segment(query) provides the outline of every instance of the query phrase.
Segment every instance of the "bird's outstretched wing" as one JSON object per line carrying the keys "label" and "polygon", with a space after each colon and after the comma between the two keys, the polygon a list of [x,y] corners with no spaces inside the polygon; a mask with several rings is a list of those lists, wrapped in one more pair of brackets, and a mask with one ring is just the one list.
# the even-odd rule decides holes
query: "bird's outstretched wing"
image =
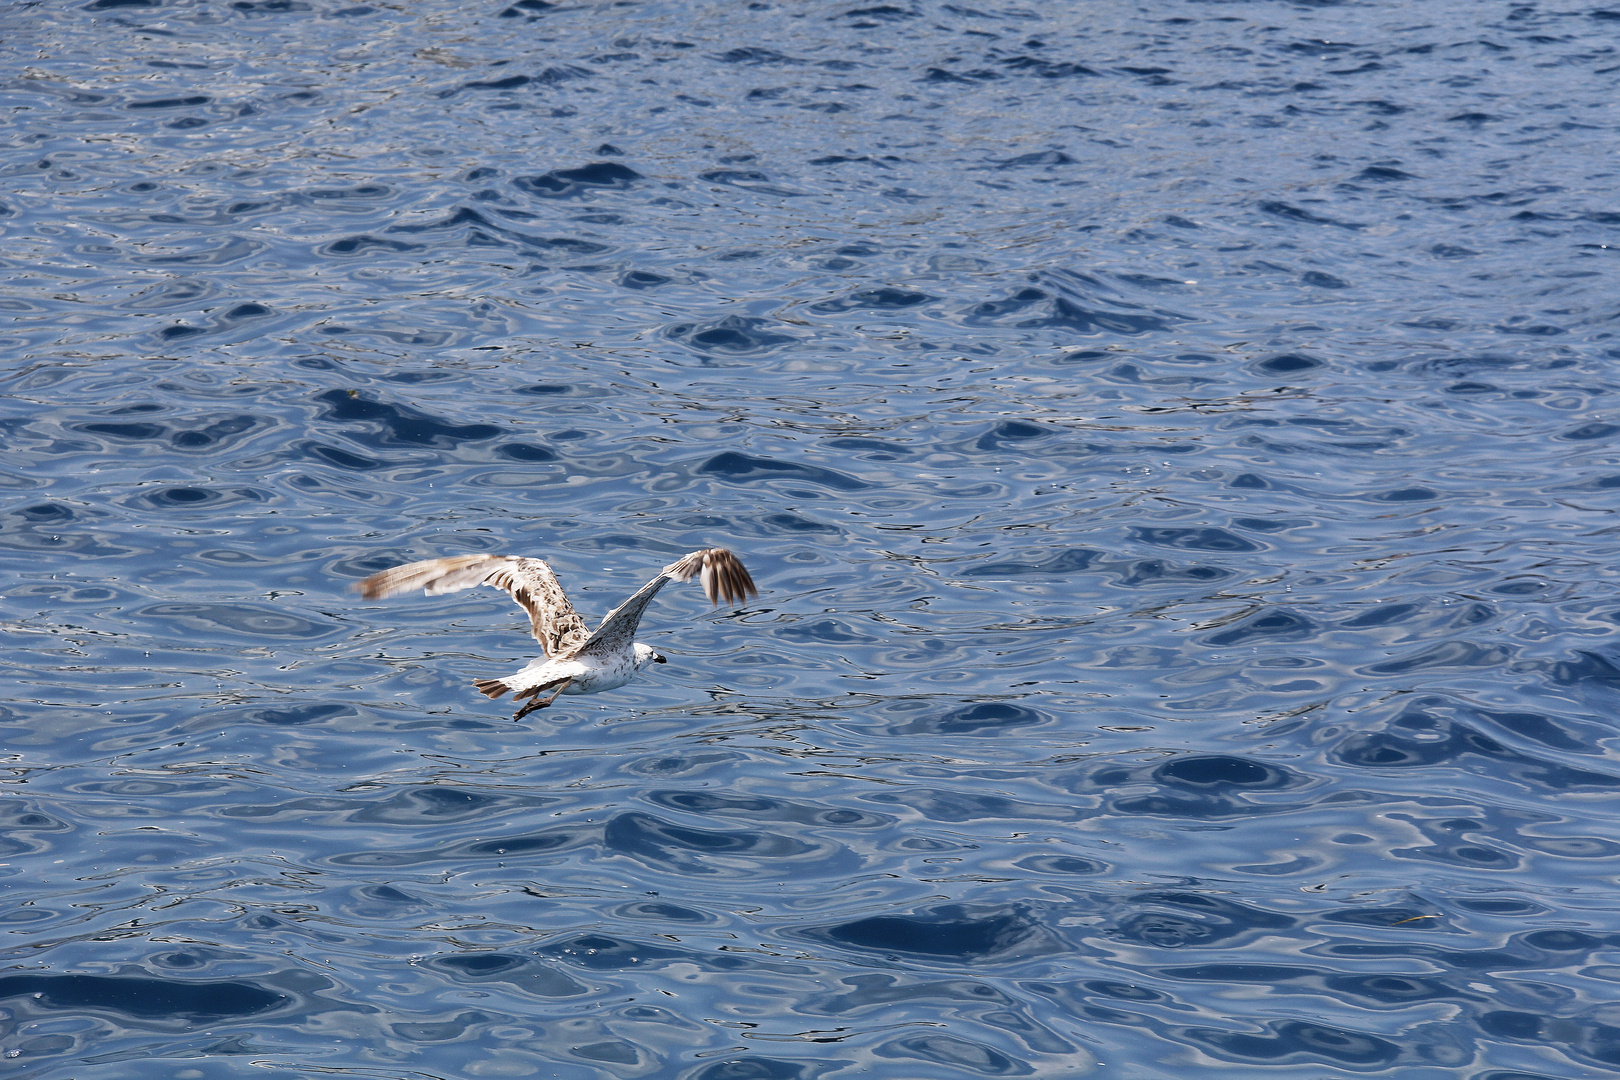
{"label": "bird's outstretched wing", "polygon": [[666,567],[655,577],[605,617],[603,621],[579,650],[581,654],[589,652],[613,653],[628,648],[632,643],[644,610],[661,588],[671,580],[684,582],[698,576],[708,599],[714,604],[743,602],[750,594],[758,596],[758,590],[746,569],[731,551],[720,547],[690,553]]}
{"label": "bird's outstretched wing", "polygon": [[533,633],[548,657],[557,658],[574,654],[590,635],[583,618],[576,612],[550,567],[540,559],[497,555],[465,555],[415,562],[385,570],[360,581],[356,587],[365,599],[381,599],[422,588],[427,596],[438,595],[488,585],[505,590],[530,616]]}

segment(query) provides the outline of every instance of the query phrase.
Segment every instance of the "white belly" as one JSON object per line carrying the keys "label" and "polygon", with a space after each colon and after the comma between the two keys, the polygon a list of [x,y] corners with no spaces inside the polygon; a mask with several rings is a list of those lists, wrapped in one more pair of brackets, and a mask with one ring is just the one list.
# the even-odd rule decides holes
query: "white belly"
{"label": "white belly", "polygon": [[577,695],[592,694],[621,687],[631,681],[636,676],[636,670],[630,663],[619,667],[601,667],[573,676],[569,684],[560,692],[565,695]]}
{"label": "white belly", "polygon": [[575,660],[554,661],[542,658],[532,663],[515,678],[506,680],[514,689],[543,685],[564,677],[571,680],[561,693],[568,695],[592,694],[617,688],[631,681],[637,673],[634,655],[627,650],[624,654],[605,658],[594,656]]}

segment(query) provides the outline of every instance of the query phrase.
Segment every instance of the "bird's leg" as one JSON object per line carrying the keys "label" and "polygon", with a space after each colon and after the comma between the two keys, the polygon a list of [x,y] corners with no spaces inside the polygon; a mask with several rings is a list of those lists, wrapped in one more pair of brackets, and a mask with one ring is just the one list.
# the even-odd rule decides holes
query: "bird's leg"
{"label": "bird's leg", "polygon": [[514,721],[520,720],[530,712],[550,706],[558,695],[571,683],[571,679],[565,679],[559,683],[551,695],[542,701],[536,696],[523,706],[514,716]]}

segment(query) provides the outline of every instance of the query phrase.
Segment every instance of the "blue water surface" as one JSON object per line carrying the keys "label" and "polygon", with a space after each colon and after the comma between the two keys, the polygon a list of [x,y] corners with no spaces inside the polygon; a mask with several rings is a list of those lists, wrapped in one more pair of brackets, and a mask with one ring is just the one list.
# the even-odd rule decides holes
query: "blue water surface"
{"label": "blue water surface", "polygon": [[[3,10],[1,548],[6,699],[0,714],[0,1051],[13,1075],[41,1080],[554,1077],[696,1080],[1253,1077],[1549,1080],[1620,1070],[1619,409],[1616,405],[1620,10],[1552,0],[937,3],[212,0],[10,1]],[[743,609],[710,609],[694,587],[666,589],[640,634],[671,661],[600,697],[567,698],[519,723],[468,685],[535,655],[524,615],[496,590],[362,602],[351,585],[396,562],[475,551],[544,556],[592,620],[685,551],[732,547],[764,591]]]}

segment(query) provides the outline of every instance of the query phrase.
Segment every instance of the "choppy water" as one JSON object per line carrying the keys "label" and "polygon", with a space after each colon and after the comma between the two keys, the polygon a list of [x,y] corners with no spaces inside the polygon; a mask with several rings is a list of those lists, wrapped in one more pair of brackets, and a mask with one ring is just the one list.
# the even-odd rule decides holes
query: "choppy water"
{"label": "choppy water", "polygon": [[[1535,3],[812,4],[101,0],[5,6],[3,517],[4,661],[0,1046],[17,1074],[45,1079],[545,1076],[757,1080],[1011,1076],[1590,1077],[1620,1066],[1616,582],[1616,100],[1620,11]],[[588,616],[599,616],[672,556],[715,543],[740,550],[765,592],[745,610],[710,612],[690,587],[665,592],[640,636],[672,659],[625,689],[512,721],[467,685],[533,655],[520,612],[494,591],[361,604],[347,587],[395,561],[476,550],[545,555]]]}

